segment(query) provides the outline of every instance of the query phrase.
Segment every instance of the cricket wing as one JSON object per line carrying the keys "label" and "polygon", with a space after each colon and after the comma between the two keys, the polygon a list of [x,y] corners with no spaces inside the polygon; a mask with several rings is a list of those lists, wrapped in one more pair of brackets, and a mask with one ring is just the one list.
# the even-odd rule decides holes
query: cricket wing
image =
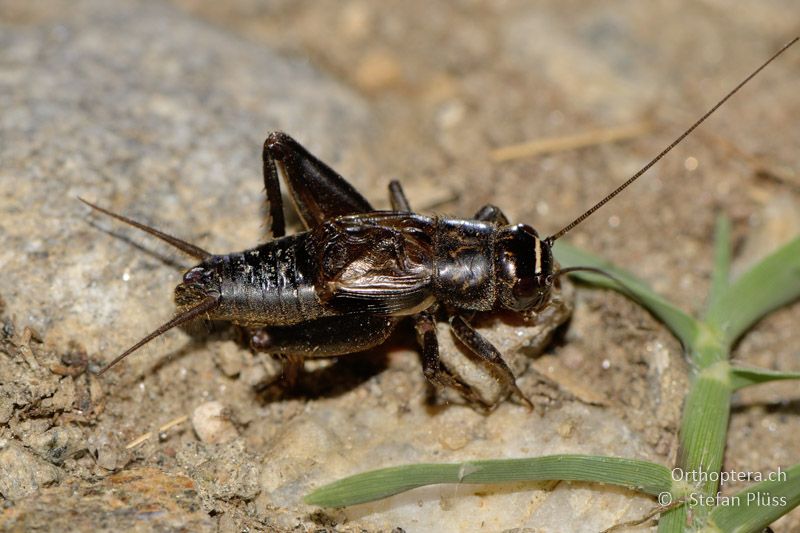
{"label": "cricket wing", "polygon": [[319,229],[325,234],[323,250],[319,259],[320,271],[317,284],[318,292],[323,303],[343,313],[368,312],[389,315],[401,315],[412,314],[433,304],[432,285],[431,244],[424,234],[381,225],[359,224],[357,218],[348,217],[327,222]]}

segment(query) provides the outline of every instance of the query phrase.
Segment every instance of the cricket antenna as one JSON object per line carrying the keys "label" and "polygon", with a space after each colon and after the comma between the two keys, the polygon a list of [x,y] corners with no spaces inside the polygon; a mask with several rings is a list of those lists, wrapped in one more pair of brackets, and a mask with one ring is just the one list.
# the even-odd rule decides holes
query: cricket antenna
{"label": "cricket antenna", "polygon": [[112,212],[89,202],[78,196],[79,200],[88,206],[102,213],[135,227],[152,235],[168,243],[176,248],[193,257],[202,260],[208,259],[214,255],[196,246],[177,238],[118,214]]}
{"label": "cricket antenna", "polygon": [[630,185],[676,146],[720,107],[732,96],[769,64],[798,41],[800,37],[795,37],[742,81],[678,137],[671,144],[625,182],[588,210],[562,229],[545,240],[549,245],[571,230]]}
{"label": "cricket antenna", "polygon": [[161,326],[151,333],[146,336],[113,360],[100,370],[99,375],[103,374],[123,359],[147,343],[171,329],[195,318],[200,315],[205,313],[216,307],[219,303],[219,296],[209,296],[202,301],[197,305],[181,313]]}

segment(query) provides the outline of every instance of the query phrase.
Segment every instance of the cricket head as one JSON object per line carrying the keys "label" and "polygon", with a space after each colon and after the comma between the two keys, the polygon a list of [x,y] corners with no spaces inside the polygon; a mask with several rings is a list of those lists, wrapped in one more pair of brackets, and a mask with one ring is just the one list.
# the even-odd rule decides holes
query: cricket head
{"label": "cricket head", "polygon": [[539,311],[549,301],[553,283],[553,266],[554,262],[550,242],[540,239],[535,229],[525,223],[500,228],[495,244],[495,266],[498,302],[502,308],[522,313]]}

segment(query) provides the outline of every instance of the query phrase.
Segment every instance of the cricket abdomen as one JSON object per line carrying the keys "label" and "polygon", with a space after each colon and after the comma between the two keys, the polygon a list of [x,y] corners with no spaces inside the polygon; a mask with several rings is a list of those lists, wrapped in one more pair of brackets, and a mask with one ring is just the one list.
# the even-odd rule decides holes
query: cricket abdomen
{"label": "cricket abdomen", "polygon": [[316,294],[312,261],[308,257],[306,246],[307,232],[297,235],[281,238],[246,251],[225,255],[220,258],[220,300],[219,317],[237,324],[250,326],[291,325],[310,320],[329,314],[320,304]]}

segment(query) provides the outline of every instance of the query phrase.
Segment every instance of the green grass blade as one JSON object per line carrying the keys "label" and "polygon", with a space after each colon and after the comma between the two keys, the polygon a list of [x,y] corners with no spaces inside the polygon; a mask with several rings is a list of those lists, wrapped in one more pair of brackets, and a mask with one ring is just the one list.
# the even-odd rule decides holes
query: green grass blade
{"label": "green grass blade", "polygon": [[731,501],[716,507],[710,514],[711,525],[716,526],[719,531],[726,533],[741,533],[758,532],[800,504],[800,463],[780,473],[786,476],[755,484],[736,494]]}
{"label": "green grass blade", "polygon": [[[722,464],[730,412],[730,400],[731,394],[729,364],[727,360],[716,361],[716,363],[699,371],[692,379],[688,396],[685,401],[679,436],[679,446],[676,466],[685,473],[712,472],[719,472]],[[677,533],[694,530],[686,527],[689,522],[704,523],[710,510],[709,506],[696,504],[708,497],[713,497],[718,492],[718,480],[710,476],[707,480],[700,479],[696,483],[686,479],[678,479],[684,483],[692,483],[687,496],[693,495],[696,500],[670,510],[664,513],[659,521],[658,533]]]}
{"label": "green grass blade", "polygon": [[427,464],[423,463],[394,467],[390,467],[366,472],[347,477],[318,488],[304,497],[306,503],[323,507],[341,507],[378,500],[409,490],[423,486],[441,483],[457,483],[461,466],[457,464]]}
{"label": "green grass blade", "polygon": [[746,330],[767,313],[800,297],[800,236],[763,260],[733,283],[709,310],[706,319],[707,323],[723,334],[728,346],[732,345]]}
{"label": "green grass blade", "polygon": [[717,220],[715,234],[714,264],[707,308],[709,309],[713,308],[729,286],[730,280],[731,246],[731,228],[730,219],[724,215],[720,215]]}
{"label": "green grass blade", "polygon": [[732,367],[730,371],[731,386],[736,390],[745,387],[771,381],[784,380],[800,380],[800,372],[785,372],[762,369]]}
{"label": "green grass blade", "polygon": [[559,480],[595,482],[621,486],[653,495],[672,490],[671,471],[663,466],[652,462],[612,457],[577,455],[555,455],[534,458],[471,461],[462,463],[440,464],[418,464],[386,468],[362,473],[342,479],[314,490],[304,498],[306,503],[326,507],[340,507],[377,500],[408,490],[426,485],[449,483],[478,484],[530,481]]}
{"label": "green grass blade", "polygon": [[554,247],[555,256],[563,268],[577,266],[587,266],[601,269],[613,276],[625,286],[601,275],[585,272],[577,272],[570,274],[576,278],[591,284],[615,290],[635,300],[663,322],[682,342],[687,347],[693,346],[699,332],[699,328],[696,320],[654,292],[643,282],[630,273],[617,267],[606,261],[561,241],[557,241]]}

